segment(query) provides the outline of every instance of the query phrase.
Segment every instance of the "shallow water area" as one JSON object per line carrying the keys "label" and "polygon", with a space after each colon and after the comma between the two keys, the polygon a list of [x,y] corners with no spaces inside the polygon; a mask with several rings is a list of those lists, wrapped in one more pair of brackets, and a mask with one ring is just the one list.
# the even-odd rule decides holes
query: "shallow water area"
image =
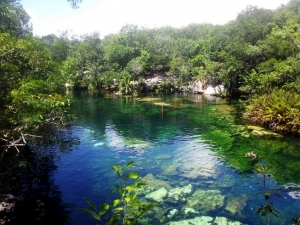
{"label": "shallow water area", "polygon": [[[139,196],[140,200],[151,202],[151,194],[163,188],[168,192],[159,202],[156,208],[140,220],[141,224],[179,224],[178,221],[189,220],[189,224],[197,224],[193,221],[207,221],[202,224],[229,224],[229,221],[234,221],[238,224],[266,224],[266,218],[254,213],[260,206],[266,204],[264,197],[259,191],[278,189],[279,195],[272,193],[269,200],[280,213],[278,217],[270,215],[271,224],[282,224],[290,222],[293,217],[300,217],[300,157],[299,140],[287,137],[256,135],[241,119],[240,103],[203,94],[154,94],[147,96],[118,96],[108,97],[95,93],[75,92],[72,113],[78,118],[68,132],[79,139],[80,143],[71,147],[69,151],[61,152],[59,160],[56,161],[57,169],[53,174],[54,181],[62,193],[63,202],[72,205],[69,224],[96,224],[91,216],[79,210],[80,207],[89,207],[84,199],[84,195],[94,201],[97,207],[104,202],[110,203],[118,196],[111,193],[118,178],[111,168],[112,164],[124,166],[130,161],[134,161],[133,171],[138,172],[148,183]],[[253,169],[261,164],[268,167],[265,187],[260,181],[265,177]],[[260,157],[256,159],[245,157],[245,154],[252,151]]]}

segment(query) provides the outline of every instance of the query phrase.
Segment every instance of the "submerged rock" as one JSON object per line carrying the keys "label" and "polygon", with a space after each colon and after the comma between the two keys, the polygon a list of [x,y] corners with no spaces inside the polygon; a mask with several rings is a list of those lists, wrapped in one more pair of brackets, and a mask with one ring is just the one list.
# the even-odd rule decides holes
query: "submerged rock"
{"label": "submerged rock", "polygon": [[273,137],[278,138],[283,138],[283,135],[280,134],[275,132],[271,131],[259,126],[247,125],[246,128],[251,131],[251,134],[257,136]]}
{"label": "submerged rock", "polygon": [[158,202],[163,202],[164,198],[167,196],[168,192],[165,188],[161,188],[157,190],[146,195],[145,198],[148,199]]}
{"label": "submerged rock", "polygon": [[192,208],[190,208],[186,207],[185,209],[184,207],[184,212],[185,216],[194,215],[192,214],[197,214],[199,213]]}
{"label": "submerged rock", "polygon": [[226,188],[233,187],[235,184],[235,179],[233,175],[226,174],[219,179],[218,180],[216,184],[217,187],[222,188]]}
{"label": "submerged rock", "polygon": [[186,201],[186,198],[184,198],[192,192],[192,186],[193,185],[189,184],[188,185],[181,188],[175,188],[171,189],[168,193],[168,197],[167,201],[174,203],[181,203]]}
{"label": "submerged rock", "polygon": [[204,213],[224,206],[224,202],[225,196],[221,194],[222,193],[218,190],[196,190],[192,195],[187,198],[187,206],[195,208],[200,211]]}
{"label": "submerged rock", "polygon": [[171,219],[178,214],[178,210],[177,209],[173,209],[171,210],[170,210],[169,214],[166,216],[170,219]]}
{"label": "submerged rock", "polygon": [[239,214],[237,215],[242,216],[242,212],[246,206],[247,198],[248,197],[244,194],[241,195],[241,196],[230,198],[227,200],[227,204],[225,208],[225,209],[233,215]]}
{"label": "submerged rock", "polygon": [[163,170],[162,174],[169,175],[173,175],[177,174],[177,168],[180,166],[176,163],[171,163],[165,162],[167,163],[162,163],[161,165],[161,169]]}
{"label": "submerged rock", "polygon": [[238,221],[231,221],[229,220],[225,217],[216,217],[214,221],[214,224],[219,225],[244,225]]}
{"label": "submerged rock", "polygon": [[212,224],[213,218],[208,216],[200,216],[202,217],[197,217],[190,219],[183,220],[179,221],[172,221],[166,224],[169,225],[205,225]]}
{"label": "submerged rock", "polygon": [[207,216],[201,216],[199,217],[195,217],[195,218],[178,221],[173,221],[166,224],[169,225],[208,225],[212,224],[219,225],[244,225],[238,221],[233,221],[229,220],[225,217],[216,217],[215,219],[211,217]]}
{"label": "submerged rock", "polygon": [[170,190],[171,188],[170,183],[164,180],[155,178],[156,177],[152,174],[148,174],[142,179],[148,183],[149,184],[143,187],[144,191],[144,193],[148,193],[161,188],[165,188],[166,190]]}

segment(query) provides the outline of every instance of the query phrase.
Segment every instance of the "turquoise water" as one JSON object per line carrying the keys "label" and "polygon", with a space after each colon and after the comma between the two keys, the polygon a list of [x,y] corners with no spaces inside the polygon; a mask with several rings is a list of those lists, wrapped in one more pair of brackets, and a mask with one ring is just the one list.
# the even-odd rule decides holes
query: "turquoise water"
{"label": "turquoise water", "polygon": [[[276,191],[281,197],[271,194],[270,201],[280,213],[278,218],[271,216],[271,224],[283,224],[289,222],[294,217],[300,217],[300,200],[298,195],[300,180],[300,157],[299,140],[295,140],[288,137],[259,136],[249,129],[241,118],[240,104],[235,101],[230,101],[210,96],[187,94],[165,94],[146,96],[129,97],[121,96],[103,96],[99,94],[84,92],[74,93],[74,103],[72,107],[72,112],[77,119],[70,129],[71,134],[81,141],[67,151],[61,152],[59,158],[56,162],[57,168],[53,175],[55,183],[62,193],[63,203],[72,204],[70,224],[95,224],[96,222],[89,215],[77,209],[81,207],[88,207],[83,197],[85,196],[94,201],[97,206],[104,202],[110,203],[118,195],[111,195],[114,185],[118,180],[110,165],[124,165],[132,159],[135,163],[132,169],[137,172],[149,183],[140,196],[141,201],[151,201],[144,196],[164,187],[168,191],[192,186],[191,191],[184,196],[180,196],[178,201],[171,201],[166,197],[157,207],[154,211],[145,216],[151,224],[166,224],[171,221],[176,221],[209,215],[214,220],[217,216],[222,217],[245,224],[266,224],[266,218],[262,218],[254,212],[261,206],[265,204],[264,197],[260,192],[265,187],[258,181],[264,177],[256,173],[253,168],[261,163],[270,167],[266,187],[282,188]],[[252,151],[258,155],[259,159],[246,158],[245,154]],[[186,208],[191,208],[196,212],[188,214],[184,213]],[[177,214],[171,218],[170,211],[177,209]],[[167,106],[155,105],[160,102],[166,102]],[[143,97],[157,98],[148,101]],[[286,187],[293,186],[293,190]]]}

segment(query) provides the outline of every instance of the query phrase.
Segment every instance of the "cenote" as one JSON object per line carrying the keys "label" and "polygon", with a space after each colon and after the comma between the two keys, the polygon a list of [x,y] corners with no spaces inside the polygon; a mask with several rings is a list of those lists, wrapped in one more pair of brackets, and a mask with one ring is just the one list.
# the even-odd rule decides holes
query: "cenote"
{"label": "cenote", "polygon": [[[217,222],[222,220],[237,221],[243,224],[267,224],[267,218],[255,213],[258,208],[267,204],[263,195],[264,185],[260,182],[264,177],[253,169],[259,164],[268,167],[265,189],[273,190],[268,203],[272,203],[278,216],[270,215],[270,224],[286,224],[291,222],[292,218],[300,217],[300,151],[299,140],[289,137],[275,136],[271,134],[264,135],[248,126],[241,118],[241,104],[236,101],[210,96],[181,93],[177,94],[150,94],[146,96],[109,96],[86,92],[74,92],[71,113],[77,118],[68,131],[80,141],[67,151],[60,152],[60,156],[55,163],[57,167],[52,176],[62,195],[63,204],[71,204],[69,224],[97,224],[95,220],[89,215],[79,210],[80,207],[88,207],[84,196],[94,201],[97,207],[104,202],[111,203],[118,194],[111,194],[118,179],[111,167],[113,165],[125,166],[127,162],[134,161],[133,171],[138,172],[148,184],[140,194],[141,201],[152,201],[144,196],[163,188],[169,191],[191,187],[190,192],[178,196],[177,200],[170,200],[166,195],[153,211],[142,218],[140,224],[162,224],[207,216],[211,218],[207,224],[232,224]],[[251,151],[258,155],[257,159],[244,156]],[[170,212],[175,209],[176,214],[170,217]],[[187,209],[195,211],[188,213]],[[161,102],[166,104],[154,104]]]}

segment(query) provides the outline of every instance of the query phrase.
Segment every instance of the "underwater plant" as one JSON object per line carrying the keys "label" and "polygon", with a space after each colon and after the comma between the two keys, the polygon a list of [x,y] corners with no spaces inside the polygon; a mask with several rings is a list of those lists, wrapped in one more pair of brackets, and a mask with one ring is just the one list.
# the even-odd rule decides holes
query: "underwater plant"
{"label": "underwater plant", "polygon": [[[86,201],[91,208],[81,208],[79,209],[91,215],[95,219],[102,222],[101,217],[111,208],[112,210],[112,214],[106,223],[110,225],[120,224],[126,225],[135,224],[139,224],[139,218],[156,206],[157,202],[153,202],[148,204],[141,204],[138,198],[138,195],[143,185],[147,185],[147,182],[143,181],[141,177],[138,173],[134,172],[128,172],[128,169],[134,165],[134,161],[129,161],[125,167],[120,166],[116,165],[112,165],[112,168],[119,178],[121,182],[121,185],[117,184],[114,184],[116,188],[113,192],[119,193],[119,198],[113,200],[111,207],[108,203],[102,203],[97,211],[94,202],[85,197]],[[130,179],[134,180],[134,183],[128,184],[128,182]]]}
{"label": "underwater plant", "polygon": [[272,188],[270,188],[268,189],[266,184],[267,178],[271,176],[268,172],[268,169],[269,171],[270,167],[266,166],[261,163],[257,163],[259,164],[256,164],[255,169],[256,172],[263,175],[263,177],[261,180],[257,180],[257,183],[263,183],[263,190],[262,190],[257,193],[262,193],[264,197],[265,203],[265,205],[261,205],[256,211],[255,214],[259,214],[260,213],[262,217],[267,217],[267,224],[269,225],[270,223],[270,216],[273,215],[277,217],[278,218],[277,212],[278,214],[279,212],[278,210],[274,208],[273,203],[269,202],[270,198],[271,195],[275,195],[281,197],[281,195],[277,193],[277,191]]}

